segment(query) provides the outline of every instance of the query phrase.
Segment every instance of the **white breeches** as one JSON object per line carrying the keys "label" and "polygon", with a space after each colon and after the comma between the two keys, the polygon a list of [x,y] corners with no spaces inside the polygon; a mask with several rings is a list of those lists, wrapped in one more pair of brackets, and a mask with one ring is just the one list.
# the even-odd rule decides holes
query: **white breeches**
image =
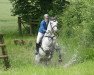
{"label": "white breeches", "polygon": [[37,41],[35,42],[39,44],[42,39],[44,35],[43,33],[38,32]]}

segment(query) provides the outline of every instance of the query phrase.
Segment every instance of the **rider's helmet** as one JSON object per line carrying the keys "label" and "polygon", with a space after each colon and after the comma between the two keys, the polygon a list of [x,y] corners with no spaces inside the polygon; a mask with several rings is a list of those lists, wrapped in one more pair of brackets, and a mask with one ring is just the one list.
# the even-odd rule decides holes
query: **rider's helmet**
{"label": "rider's helmet", "polygon": [[44,18],[47,19],[49,19],[49,15],[48,14],[44,14]]}

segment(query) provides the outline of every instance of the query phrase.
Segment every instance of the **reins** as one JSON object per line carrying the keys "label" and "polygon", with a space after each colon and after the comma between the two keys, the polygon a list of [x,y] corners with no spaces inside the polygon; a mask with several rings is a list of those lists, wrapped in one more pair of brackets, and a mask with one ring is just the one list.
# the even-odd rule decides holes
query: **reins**
{"label": "reins", "polygon": [[[50,27],[51,25],[52,32],[50,31],[46,32],[48,35],[50,33],[52,35],[54,33],[55,35],[54,30],[53,28],[58,26],[56,25],[52,27],[51,22],[50,23]],[[51,40],[53,41],[55,36],[47,36],[43,36],[46,37],[53,39]],[[44,47],[40,47],[43,51],[44,52],[46,51],[42,48]]]}

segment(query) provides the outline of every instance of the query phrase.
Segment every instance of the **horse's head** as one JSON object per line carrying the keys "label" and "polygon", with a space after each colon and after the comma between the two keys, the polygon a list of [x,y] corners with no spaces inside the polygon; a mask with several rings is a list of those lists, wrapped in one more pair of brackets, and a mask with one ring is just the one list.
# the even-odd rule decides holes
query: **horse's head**
{"label": "horse's head", "polygon": [[52,17],[50,23],[51,29],[54,33],[55,32],[59,29],[57,27],[58,23],[55,17]]}

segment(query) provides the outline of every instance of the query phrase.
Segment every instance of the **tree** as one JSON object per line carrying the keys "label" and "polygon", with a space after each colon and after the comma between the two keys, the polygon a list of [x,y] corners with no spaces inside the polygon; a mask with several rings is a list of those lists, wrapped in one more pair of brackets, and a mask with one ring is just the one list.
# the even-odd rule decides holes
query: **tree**
{"label": "tree", "polygon": [[15,16],[17,15],[23,17],[25,21],[26,21],[31,18],[40,18],[40,16],[46,13],[50,13],[48,12],[53,11],[55,13],[56,13],[63,9],[64,3],[65,5],[65,0],[10,0],[10,2],[11,2],[13,7],[12,11],[12,15]]}
{"label": "tree", "polygon": [[11,11],[13,16],[17,16],[22,18],[22,20],[27,24],[31,24],[29,22],[33,19],[40,19],[41,16],[43,16],[43,14],[48,13],[52,15],[56,15],[63,10],[63,8],[65,4],[65,0],[10,0],[11,4],[12,2],[13,9]]}

